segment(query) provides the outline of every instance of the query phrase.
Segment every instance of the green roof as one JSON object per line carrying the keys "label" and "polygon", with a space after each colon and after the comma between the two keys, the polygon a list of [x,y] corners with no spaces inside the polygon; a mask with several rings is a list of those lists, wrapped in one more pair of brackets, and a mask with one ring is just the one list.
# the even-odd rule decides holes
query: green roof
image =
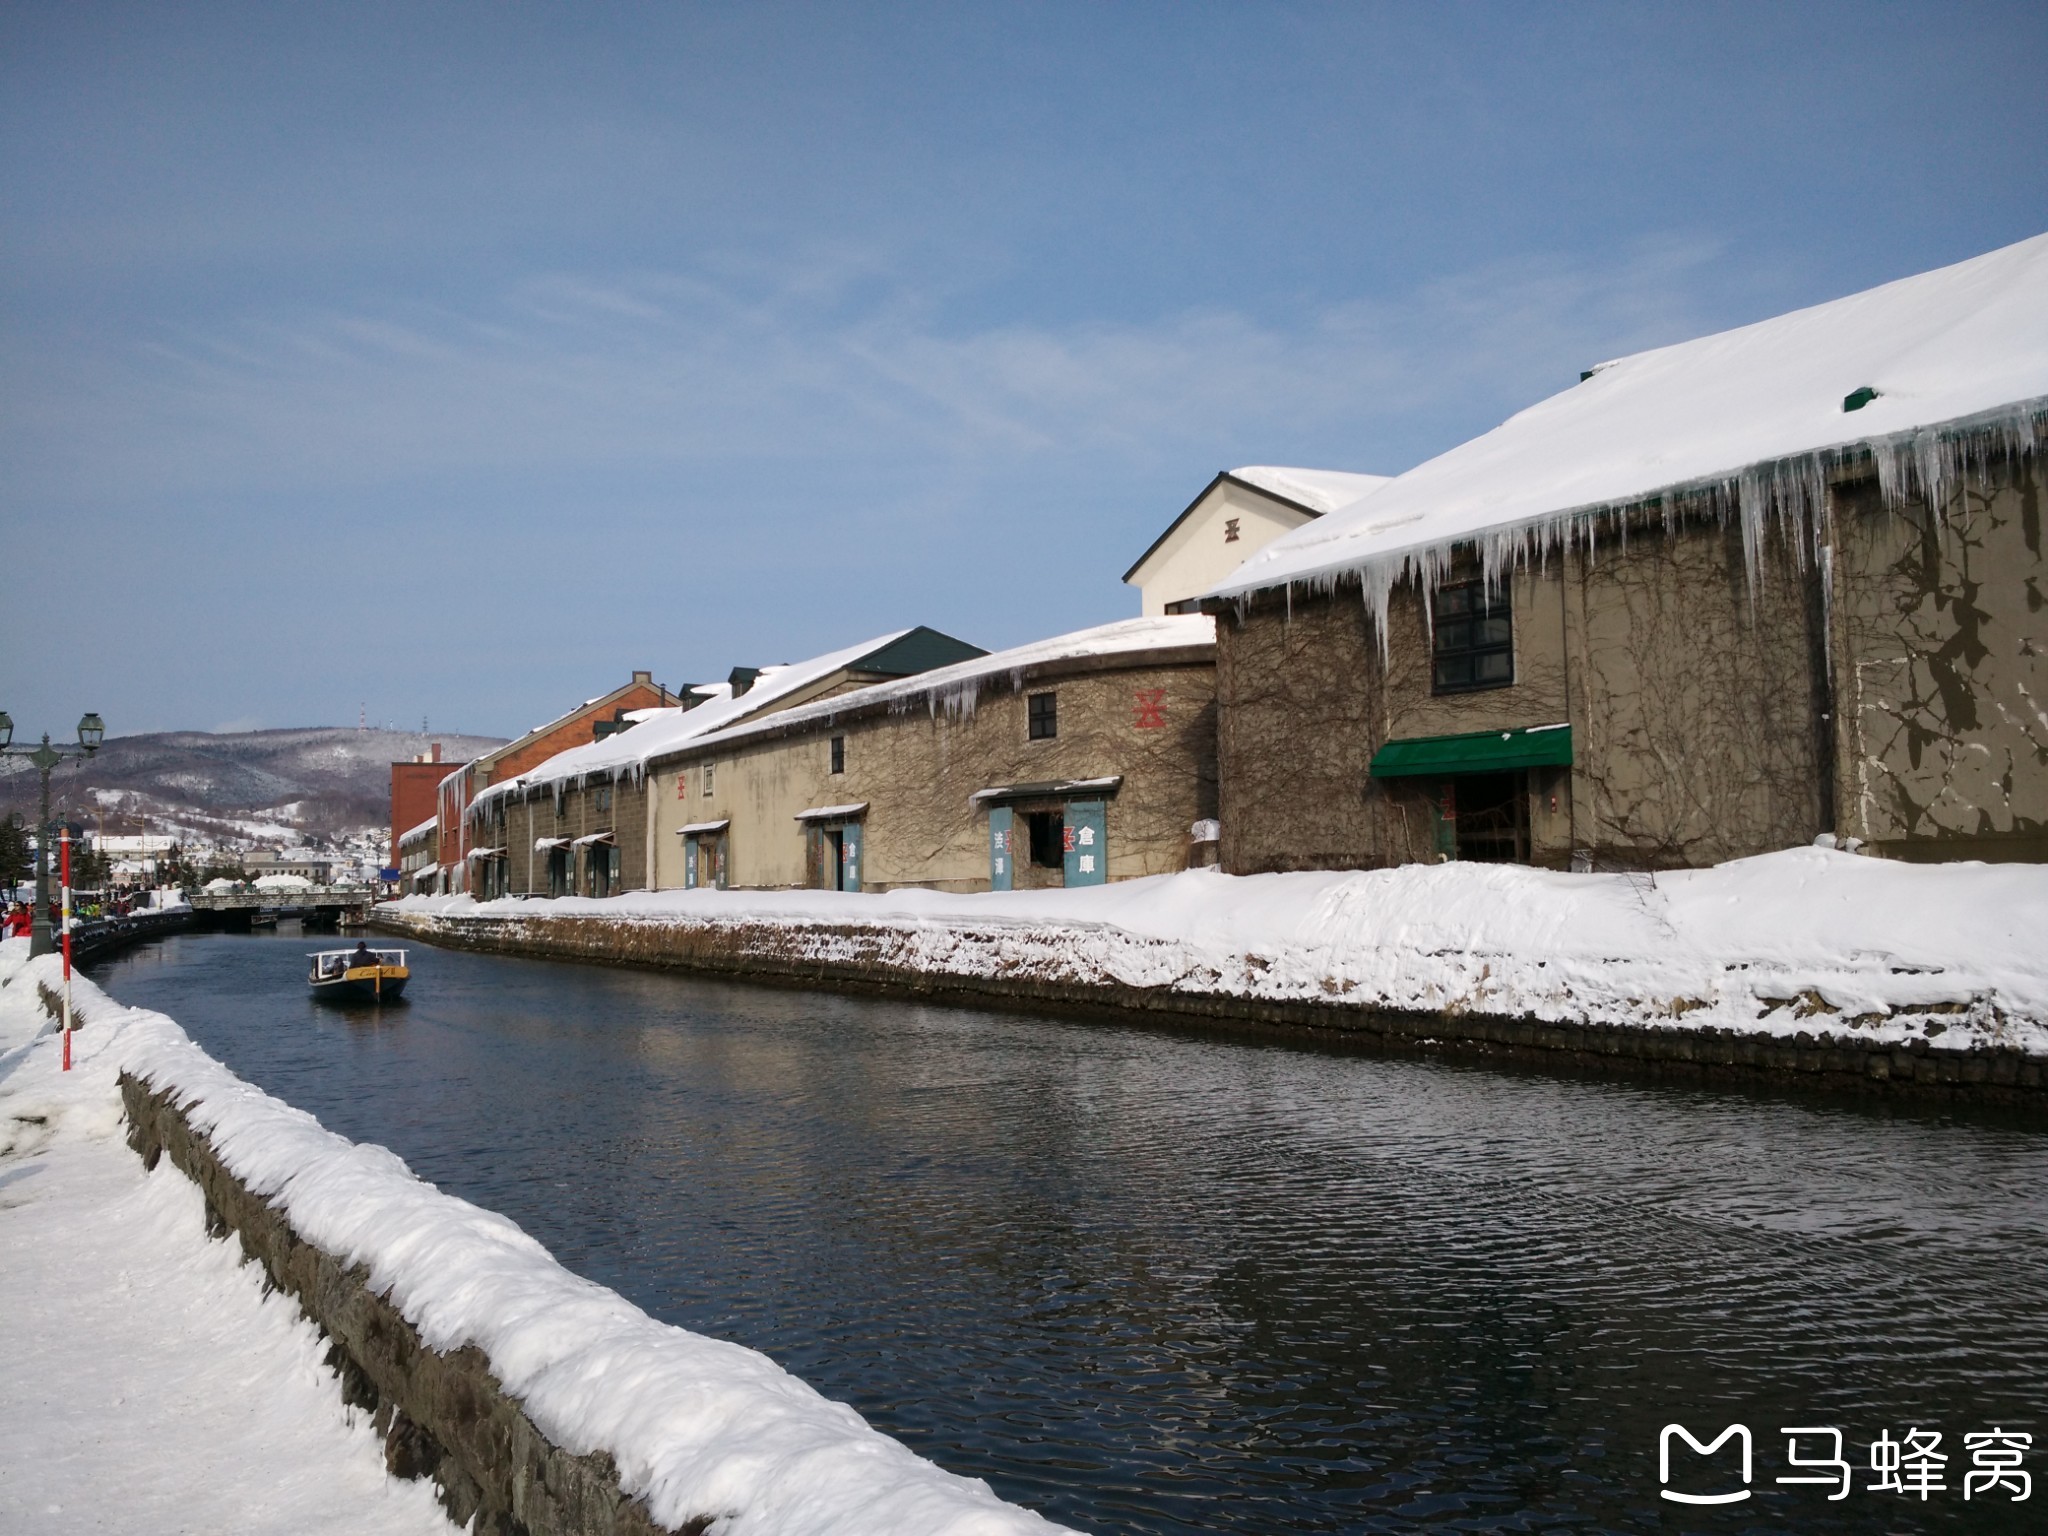
{"label": "green roof", "polygon": [[1568,723],[1500,731],[1390,740],[1375,753],[1370,766],[1371,775],[1378,778],[1424,776],[1445,777],[1463,774],[1497,772],[1543,766],[1570,766],[1572,762],[1571,728]]}

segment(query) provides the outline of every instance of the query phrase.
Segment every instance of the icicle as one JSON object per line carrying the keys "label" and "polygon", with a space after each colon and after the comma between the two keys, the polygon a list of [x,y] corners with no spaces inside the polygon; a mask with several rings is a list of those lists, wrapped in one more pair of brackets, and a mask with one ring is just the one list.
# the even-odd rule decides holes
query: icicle
{"label": "icicle", "polygon": [[[1626,541],[1631,519],[1655,512],[1669,535],[1690,516],[1737,524],[1751,601],[1763,585],[1766,534],[1787,534],[1803,572],[1810,543],[1828,584],[1832,581],[1831,483],[1841,471],[1867,465],[1875,469],[1881,503],[1894,513],[1917,497],[1942,521],[1963,484],[1992,465],[2036,457],[2048,443],[2048,401],[2036,399],[1942,425],[1752,465],[1726,476],[1672,487],[1637,500],[1573,508],[1533,522],[1478,531],[1435,544],[1412,547],[1288,580],[1283,584],[1290,618],[1293,587],[1328,596],[1347,582],[1357,582],[1365,610],[1378,633],[1383,663],[1390,659],[1389,614],[1393,590],[1410,581],[1417,583],[1429,618],[1434,591],[1451,579],[1458,551],[1476,552],[1486,593],[1493,597],[1518,570],[1545,563],[1553,550],[1569,554],[1583,544],[1588,566],[1596,564],[1603,533]],[[1233,594],[1240,620],[1249,612],[1253,591]]]}

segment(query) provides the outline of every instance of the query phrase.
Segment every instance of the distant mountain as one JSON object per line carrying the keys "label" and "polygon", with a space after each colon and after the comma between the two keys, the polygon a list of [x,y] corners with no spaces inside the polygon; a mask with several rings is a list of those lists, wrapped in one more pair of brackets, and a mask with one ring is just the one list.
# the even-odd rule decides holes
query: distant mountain
{"label": "distant mountain", "polygon": [[[196,838],[231,843],[299,837],[333,838],[354,830],[388,825],[391,762],[409,760],[437,741],[450,768],[502,743],[500,738],[337,728],[308,728],[234,733],[176,732],[109,738],[93,758],[59,767],[52,776],[52,802],[82,813],[100,812],[106,832],[131,830],[143,816],[158,829],[185,828]],[[23,758],[0,757],[0,815],[12,809],[31,821],[37,796],[36,774]]]}

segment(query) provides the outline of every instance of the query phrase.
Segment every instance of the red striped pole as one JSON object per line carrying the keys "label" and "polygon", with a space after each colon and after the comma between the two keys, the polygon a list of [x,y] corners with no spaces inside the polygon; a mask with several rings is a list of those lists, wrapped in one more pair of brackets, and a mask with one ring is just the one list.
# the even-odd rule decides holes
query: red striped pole
{"label": "red striped pole", "polygon": [[63,970],[62,1070],[68,1072],[71,1068],[71,1043],[72,1021],[71,996],[72,953],[71,918],[71,838],[67,826],[60,835],[60,866]]}

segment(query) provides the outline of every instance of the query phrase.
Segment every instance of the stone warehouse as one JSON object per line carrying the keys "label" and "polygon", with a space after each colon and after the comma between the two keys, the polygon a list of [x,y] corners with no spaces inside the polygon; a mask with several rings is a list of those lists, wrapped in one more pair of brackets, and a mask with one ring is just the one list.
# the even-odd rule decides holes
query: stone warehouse
{"label": "stone warehouse", "polygon": [[1213,626],[1206,616],[1125,620],[813,703],[698,738],[650,760],[647,778],[657,886],[876,890],[917,887],[962,891],[1090,884],[1180,870],[1197,858],[1215,812]]}
{"label": "stone warehouse", "polygon": [[2048,859],[2048,565],[2042,556],[2043,442],[2048,436],[2048,236],[1803,312],[1590,369],[1577,387],[1269,544],[1203,600],[1217,618],[1222,861],[1232,871],[1357,867],[1451,858],[1650,868],[1708,864],[1826,837],[1899,859]]}
{"label": "stone warehouse", "polygon": [[651,844],[645,781],[650,761],[684,742],[770,714],[986,655],[984,650],[925,626],[916,626],[800,662],[761,667],[735,667],[724,683],[689,686],[676,707],[641,711],[594,741],[548,758],[478,794],[467,815],[478,895],[606,895],[648,887],[657,860]]}

